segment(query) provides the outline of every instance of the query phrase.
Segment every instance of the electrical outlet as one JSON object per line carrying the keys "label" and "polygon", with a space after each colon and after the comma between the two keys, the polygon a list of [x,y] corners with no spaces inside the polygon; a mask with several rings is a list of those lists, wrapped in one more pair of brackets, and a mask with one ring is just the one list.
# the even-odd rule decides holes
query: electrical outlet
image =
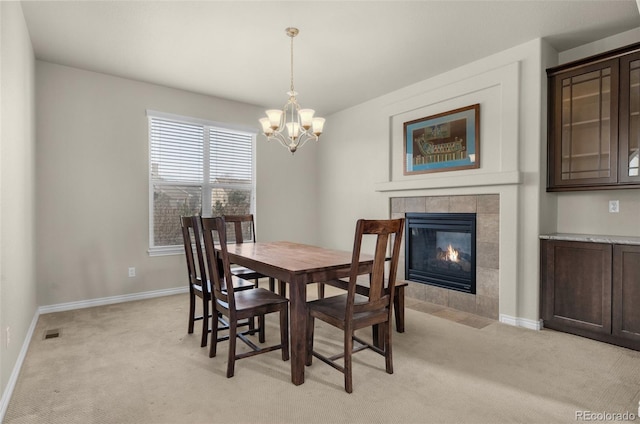
{"label": "electrical outlet", "polygon": [[136,275],[136,271],[135,267],[129,267],[128,270],[128,276],[131,277],[135,277]]}
{"label": "electrical outlet", "polygon": [[617,200],[610,200],[609,203],[609,212],[612,213],[618,213],[619,211],[619,201]]}

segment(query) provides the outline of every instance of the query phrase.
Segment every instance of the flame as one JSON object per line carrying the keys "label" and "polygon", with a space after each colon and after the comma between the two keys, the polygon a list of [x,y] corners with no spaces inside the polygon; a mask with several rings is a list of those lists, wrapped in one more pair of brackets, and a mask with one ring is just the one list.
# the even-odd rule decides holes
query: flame
{"label": "flame", "polygon": [[451,261],[452,262],[458,262],[458,251],[454,249],[453,248],[451,245],[449,245],[447,250],[447,254],[446,256],[447,260]]}

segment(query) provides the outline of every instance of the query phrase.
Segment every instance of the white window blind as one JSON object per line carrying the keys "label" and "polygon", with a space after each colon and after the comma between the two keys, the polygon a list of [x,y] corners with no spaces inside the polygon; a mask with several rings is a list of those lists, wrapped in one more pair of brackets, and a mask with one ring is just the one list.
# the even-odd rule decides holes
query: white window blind
{"label": "white window blind", "polygon": [[215,216],[226,214],[248,214],[254,212],[254,163],[253,158],[255,133],[226,128],[194,119],[166,117],[166,114],[148,112],[149,119],[150,175],[150,253],[155,254],[183,252],[180,216],[196,215]]}

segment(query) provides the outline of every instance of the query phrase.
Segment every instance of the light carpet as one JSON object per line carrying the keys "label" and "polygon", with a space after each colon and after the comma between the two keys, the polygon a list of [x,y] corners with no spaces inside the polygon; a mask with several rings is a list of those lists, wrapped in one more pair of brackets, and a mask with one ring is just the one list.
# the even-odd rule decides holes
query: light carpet
{"label": "light carpet", "polygon": [[[278,351],[236,361],[235,377],[225,378],[227,342],[220,343],[217,358],[208,358],[208,349],[200,347],[200,327],[191,335],[187,335],[187,294],[42,315],[38,323],[4,420],[5,424],[40,423],[409,423],[576,423],[578,415],[587,413],[602,414],[604,420],[616,414],[637,414],[640,397],[640,352],[550,330],[534,331],[460,314],[450,309],[408,300],[405,333],[393,333],[394,375],[384,372],[384,358],[370,351],[356,353],[353,367],[354,393],[345,393],[342,374],[316,359],[306,370],[305,384],[296,387],[290,381],[290,363],[282,361]],[[316,325],[316,347],[328,353],[341,350],[341,333],[319,321]],[[277,316],[267,316],[267,344],[278,339]],[[45,340],[44,336],[49,330],[60,330],[60,337]]]}

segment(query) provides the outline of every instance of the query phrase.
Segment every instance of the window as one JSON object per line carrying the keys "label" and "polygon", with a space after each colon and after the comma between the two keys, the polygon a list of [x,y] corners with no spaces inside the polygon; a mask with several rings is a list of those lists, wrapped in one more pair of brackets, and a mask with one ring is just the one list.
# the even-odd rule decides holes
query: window
{"label": "window", "polygon": [[149,148],[150,244],[149,253],[153,255],[179,253],[183,252],[180,217],[189,215],[214,216],[225,214],[248,214],[254,211],[255,188],[254,177],[254,155],[255,133],[252,129],[237,129],[227,125],[157,112],[147,111],[149,122]]}

